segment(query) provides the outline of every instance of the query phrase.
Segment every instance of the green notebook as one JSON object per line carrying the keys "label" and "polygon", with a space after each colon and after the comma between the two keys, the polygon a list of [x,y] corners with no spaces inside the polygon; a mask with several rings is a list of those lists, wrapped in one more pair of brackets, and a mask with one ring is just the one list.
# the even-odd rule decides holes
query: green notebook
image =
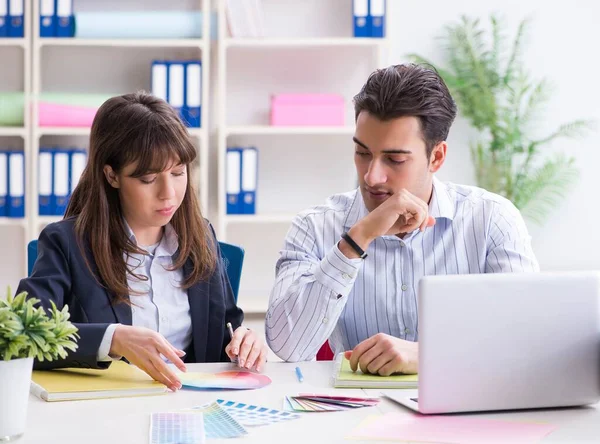
{"label": "green notebook", "polygon": [[336,358],[334,365],[334,387],[339,388],[369,388],[392,389],[416,389],[418,385],[418,375],[401,375],[383,376],[364,374],[358,368],[357,372],[352,372],[349,362],[342,352]]}

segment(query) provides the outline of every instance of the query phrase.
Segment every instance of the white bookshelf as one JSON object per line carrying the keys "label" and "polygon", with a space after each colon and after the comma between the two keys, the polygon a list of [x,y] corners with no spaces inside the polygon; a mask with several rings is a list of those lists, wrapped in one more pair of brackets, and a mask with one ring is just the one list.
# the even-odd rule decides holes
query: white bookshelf
{"label": "white bookshelf", "polygon": [[[389,43],[388,39],[352,38],[352,0],[263,0],[265,37],[259,38],[230,37],[227,33],[225,2],[219,2],[218,10],[217,87],[217,184],[212,195],[217,201],[217,230],[220,240],[242,245],[246,252],[238,303],[246,313],[265,313],[270,291],[274,282],[275,264],[294,215],[307,207],[323,203],[327,196],[354,189],[356,181],[352,158],[354,123],[351,100],[374,69],[383,66],[383,57]],[[281,93],[336,93],[344,96],[347,110],[345,126],[309,126],[277,127],[269,125],[270,94]],[[257,215],[230,215],[226,213],[226,179],[225,158],[227,146],[256,146],[259,152],[259,162],[257,197]],[[318,18],[315,11],[323,11]]]}
{"label": "white bookshelf", "polygon": [[228,126],[223,129],[226,136],[239,135],[350,135],[354,133],[354,127],[348,126],[280,126],[256,125],[249,125],[247,126]]}
{"label": "white bookshelf", "polygon": [[63,38],[37,38],[37,45],[41,47],[43,46],[100,47],[124,47],[147,48],[197,48],[199,45],[204,47],[205,39],[84,39],[75,38],[71,39]]}
{"label": "white bookshelf", "polygon": [[18,137],[25,138],[28,133],[28,129],[25,127],[1,127],[0,125],[0,136],[7,137]]}
{"label": "white bookshelf", "polygon": [[[20,47],[24,48],[29,46],[29,40],[30,40],[28,35],[27,33],[25,38],[0,38],[0,47]],[[27,10],[26,13],[27,15]]]}
{"label": "white bookshelf", "polygon": [[[210,63],[210,13],[203,14],[202,38],[170,39],[90,39],[68,38],[39,38],[39,2],[34,1],[32,19],[34,32],[31,42],[32,52],[32,116],[29,170],[29,189],[36,191],[29,193],[27,204],[30,238],[36,238],[45,225],[60,220],[61,216],[38,216],[37,180],[38,168],[37,160],[40,147],[44,144],[61,144],[88,149],[90,128],[39,127],[38,122],[38,96],[44,92],[78,92],[112,94],[128,93],[143,89],[150,91],[150,73],[152,60],[163,59],[201,59],[203,63],[201,128],[189,128],[189,132],[198,149],[198,160],[193,181],[198,190],[202,208],[206,213],[209,191],[208,149],[209,145],[207,126],[209,117]],[[142,9],[193,9],[208,12],[212,9],[210,0],[177,0],[166,3],[160,0],[137,0],[124,3],[117,0],[76,1],[75,12],[79,6],[87,11]],[[63,59],[68,59],[68,63],[59,63]]]}
{"label": "white bookshelf", "polygon": [[226,38],[223,42],[223,46],[227,48],[259,48],[282,47],[333,47],[370,47],[379,48],[382,44],[386,44],[388,40],[377,38],[356,38],[352,37],[338,38],[316,38],[255,38],[251,39],[233,38]]}
{"label": "white bookshelf", "polygon": [[24,122],[22,127],[0,127],[0,147],[24,151],[25,158],[25,218],[16,218],[0,217],[0,240],[6,248],[5,253],[0,260],[0,294],[4,295],[6,286],[10,285],[13,292],[15,291],[19,281],[26,273],[27,269],[26,251],[24,246],[28,238],[28,214],[27,201],[30,197],[28,159],[31,155],[29,148],[30,144],[30,128],[31,122],[30,115],[27,111],[27,105],[31,96],[31,38],[32,34],[31,21],[31,8],[26,6],[24,20],[24,38],[0,38],[0,57],[2,61],[2,69],[0,73],[0,91],[23,91],[25,103]]}

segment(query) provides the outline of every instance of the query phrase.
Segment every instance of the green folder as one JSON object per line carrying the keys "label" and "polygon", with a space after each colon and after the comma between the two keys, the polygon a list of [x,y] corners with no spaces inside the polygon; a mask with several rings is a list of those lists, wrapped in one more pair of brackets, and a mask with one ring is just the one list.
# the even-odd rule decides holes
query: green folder
{"label": "green folder", "polygon": [[44,92],[39,95],[39,101],[61,105],[66,105],[99,108],[106,100],[120,94],[101,94],[79,93]]}
{"label": "green folder", "polygon": [[24,125],[24,107],[25,97],[23,92],[0,92],[0,126],[15,126],[19,127]]}
{"label": "green folder", "polygon": [[334,367],[334,387],[339,388],[369,388],[392,389],[416,389],[418,385],[418,375],[398,375],[384,376],[365,374],[358,369],[357,372],[352,372],[349,362],[341,352],[336,359]]}

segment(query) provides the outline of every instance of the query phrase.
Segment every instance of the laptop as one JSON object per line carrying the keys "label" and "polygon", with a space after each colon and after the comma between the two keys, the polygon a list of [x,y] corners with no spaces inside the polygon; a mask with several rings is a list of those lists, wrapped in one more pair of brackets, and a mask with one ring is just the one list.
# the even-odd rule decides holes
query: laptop
{"label": "laptop", "polygon": [[387,397],[413,410],[426,414],[562,407],[594,404],[600,400],[600,273],[592,272],[532,273],[428,276],[420,280],[418,293],[419,363],[418,396],[407,396],[405,391],[384,392]]}

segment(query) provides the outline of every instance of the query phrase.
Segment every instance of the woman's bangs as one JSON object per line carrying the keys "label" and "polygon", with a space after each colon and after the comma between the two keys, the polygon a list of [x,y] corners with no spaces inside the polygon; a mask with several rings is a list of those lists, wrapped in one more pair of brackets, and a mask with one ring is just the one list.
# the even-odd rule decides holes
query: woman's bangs
{"label": "woman's bangs", "polygon": [[131,160],[131,162],[137,162],[136,168],[131,175],[133,177],[140,177],[145,175],[158,173],[166,170],[176,165],[189,165],[195,160],[197,153],[187,134],[181,134],[179,129],[160,127],[148,127],[141,137],[136,139],[135,148],[129,152],[137,154],[136,158]]}

